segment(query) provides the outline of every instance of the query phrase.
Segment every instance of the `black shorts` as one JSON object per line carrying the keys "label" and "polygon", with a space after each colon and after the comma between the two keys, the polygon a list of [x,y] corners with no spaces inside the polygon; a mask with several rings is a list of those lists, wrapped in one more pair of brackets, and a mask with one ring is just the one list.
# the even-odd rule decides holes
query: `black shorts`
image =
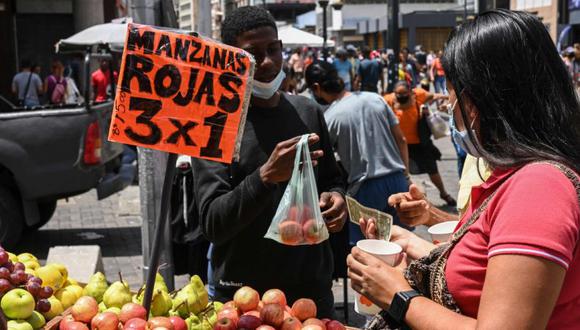
{"label": "black shorts", "polygon": [[412,174],[437,174],[438,170],[436,161],[441,159],[441,154],[439,150],[432,144],[427,145],[423,144],[408,144],[409,158],[409,172]]}

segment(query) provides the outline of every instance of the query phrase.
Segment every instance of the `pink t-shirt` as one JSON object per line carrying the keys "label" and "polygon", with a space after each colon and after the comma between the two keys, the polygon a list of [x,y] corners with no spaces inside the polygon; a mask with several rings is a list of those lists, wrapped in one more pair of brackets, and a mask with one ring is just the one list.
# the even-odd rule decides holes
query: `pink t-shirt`
{"label": "pink t-shirt", "polygon": [[[488,257],[504,254],[514,254],[534,256],[554,262],[567,270],[562,289],[548,324],[549,329],[580,329],[580,228],[580,208],[576,192],[572,183],[559,170],[548,164],[530,164],[514,173],[515,169],[507,170],[496,170],[485,183],[472,189],[471,198],[472,204],[457,227],[469,219],[472,212],[494,191],[498,191],[478,220],[470,227],[468,232],[460,241],[450,254],[446,269],[446,278],[450,292],[465,315],[476,318],[485,279]],[[517,274],[506,274],[506,276],[517,276]]]}

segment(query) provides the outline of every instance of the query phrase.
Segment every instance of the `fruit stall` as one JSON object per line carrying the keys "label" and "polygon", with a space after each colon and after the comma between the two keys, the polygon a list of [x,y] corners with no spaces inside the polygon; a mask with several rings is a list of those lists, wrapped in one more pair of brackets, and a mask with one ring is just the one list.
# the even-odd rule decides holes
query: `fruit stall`
{"label": "fruit stall", "polygon": [[196,275],[192,276],[188,284],[179,290],[170,293],[161,275],[156,274],[149,314],[144,306],[145,286],[135,291],[121,277],[112,283],[100,272],[93,274],[87,284],[80,283],[69,277],[65,266],[54,263],[41,266],[37,258],[29,253],[16,255],[0,248],[0,300],[2,329],[17,330],[169,330],[346,330],[345,326],[336,320],[316,319],[317,307],[313,300],[302,298],[289,306],[283,291],[276,289],[267,290],[261,297],[257,291],[249,287],[242,287],[235,294],[232,301],[224,303],[211,301],[205,286],[200,277]]}

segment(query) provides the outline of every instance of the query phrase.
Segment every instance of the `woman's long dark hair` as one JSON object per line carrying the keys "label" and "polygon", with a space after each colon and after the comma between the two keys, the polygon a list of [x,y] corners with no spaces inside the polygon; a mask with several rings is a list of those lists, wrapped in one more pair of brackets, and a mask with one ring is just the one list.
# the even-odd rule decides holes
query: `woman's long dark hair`
{"label": "woman's long dark hair", "polygon": [[[480,144],[475,146],[492,167],[514,167],[540,160],[553,160],[563,163],[580,172],[580,107],[571,78],[550,37],[545,26],[535,17],[528,13],[504,10],[493,10],[479,15],[475,19],[456,28],[449,37],[442,61],[447,78],[457,94],[464,124],[469,127],[465,106],[465,97],[469,98],[478,110]],[[473,140],[472,131],[467,130]]]}

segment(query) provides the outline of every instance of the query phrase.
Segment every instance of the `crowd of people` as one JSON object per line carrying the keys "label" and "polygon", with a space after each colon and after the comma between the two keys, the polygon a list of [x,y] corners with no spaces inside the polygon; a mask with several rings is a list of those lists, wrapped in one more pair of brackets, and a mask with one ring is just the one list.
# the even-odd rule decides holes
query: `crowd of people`
{"label": "crowd of people", "polygon": [[[44,80],[41,77],[41,69],[39,65],[33,63],[27,59],[22,59],[20,65],[20,72],[15,75],[12,82],[12,91],[16,100],[16,106],[31,108],[43,105],[54,105],[77,104],[83,103],[84,98],[77,85],[73,76],[73,68],[69,65],[65,66],[60,60],[53,60],[51,64],[50,73]],[[102,60],[98,69],[91,74],[92,98],[93,102],[102,102],[112,98],[113,95],[111,82],[117,80],[117,72],[112,73],[109,69],[110,64],[108,60]]]}
{"label": "crowd of people", "polygon": [[[329,240],[316,245],[288,246],[264,238],[292,173],[297,144],[302,134],[308,134],[323,219],[332,237],[342,232],[347,219],[345,193],[364,204],[395,215],[391,240],[401,246],[407,258],[395,268],[354,246],[346,261],[352,288],[379,306],[383,310],[365,326],[369,329],[528,328],[572,329],[580,325],[580,287],[577,279],[580,272],[580,130],[580,107],[573,82],[542,22],[529,13],[495,10],[484,13],[454,29],[443,52],[431,57],[433,61],[423,67],[423,55],[402,50],[394,82],[389,82],[389,53],[385,53],[387,65],[381,64],[382,55],[363,47],[360,55],[350,47],[337,51],[334,59],[320,58],[312,51],[299,49],[288,55],[286,65],[274,18],[264,8],[238,7],[224,19],[221,30],[223,43],[248,50],[256,59],[255,79],[238,160],[230,165],[193,158],[194,194],[203,233],[211,242],[209,282],[214,299],[228,301],[241,285],[250,285],[261,292],[274,287],[286,291],[290,302],[301,296],[315,299],[319,318],[334,316],[332,287],[333,251]],[[437,186],[436,153],[422,137],[420,122],[427,110],[421,104],[435,102],[449,115],[452,139],[468,154],[463,170],[460,195],[468,191],[466,200],[458,203],[459,216],[436,209],[410,180],[409,173],[426,171]],[[433,224],[453,219],[461,220],[450,241],[436,246],[413,233],[413,226]],[[377,237],[375,219],[360,219],[360,227],[348,226],[350,245],[364,237]],[[451,205],[455,203],[440,184],[440,195]],[[432,94],[424,79],[438,86]]]}

